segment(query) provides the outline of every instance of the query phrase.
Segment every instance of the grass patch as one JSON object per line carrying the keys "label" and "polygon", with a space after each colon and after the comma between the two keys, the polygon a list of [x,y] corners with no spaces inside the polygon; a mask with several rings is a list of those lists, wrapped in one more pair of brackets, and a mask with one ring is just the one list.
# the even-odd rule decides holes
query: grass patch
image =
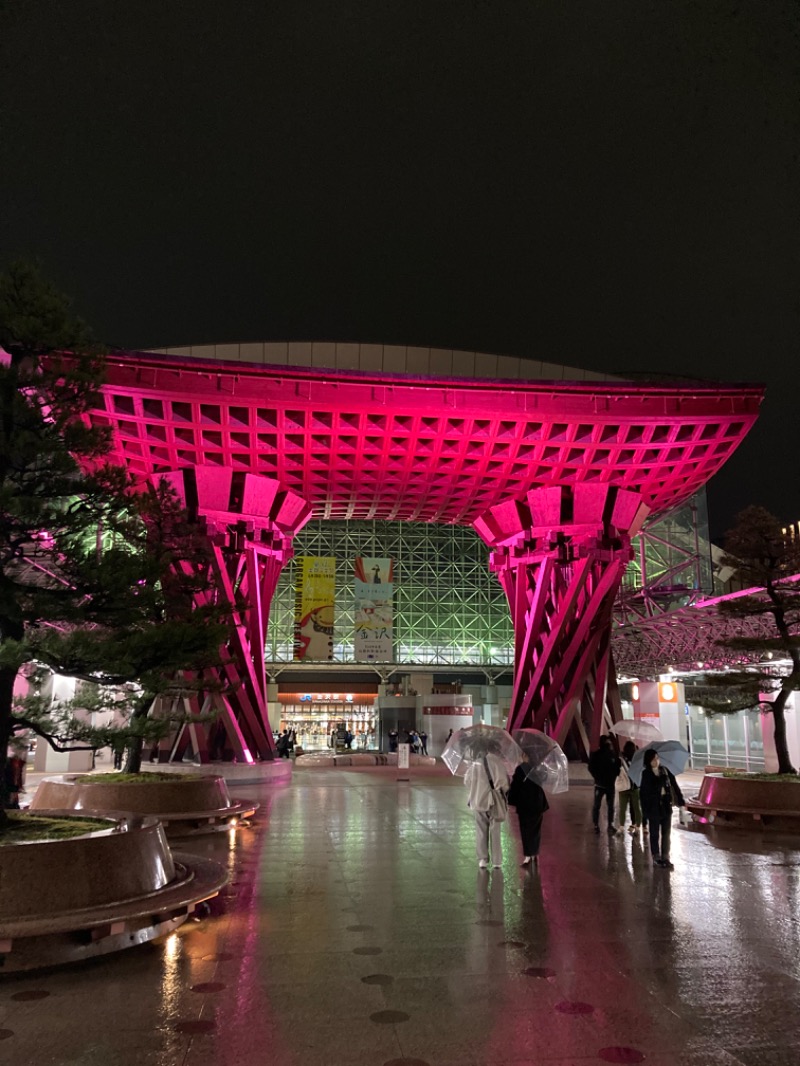
{"label": "grass patch", "polygon": [[83,836],[91,832],[113,828],[113,822],[109,821],[81,817],[71,818],[54,818],[10,810],[6,812],[9,820],[6,826],[0,829],[0,846],[18,843],[68,839],[72,837]]}
{"label": "grass patch", "polygon": [[748,773],[732,770],[726,770],[721,773],[724,778],[753,780],[758,781],[790,783],[800,784],[800,776],[793,774],[753,773]]}
{"label": "grass patch", "polygon": [[164,782],[169,781],[193,780],[203,776],[199,774],[184,774],[154,771],[154,772],[148,771],[134,774],[118,772],[81,775],[75,779],[79,783],[130,784],[138,784],[156,781]]}

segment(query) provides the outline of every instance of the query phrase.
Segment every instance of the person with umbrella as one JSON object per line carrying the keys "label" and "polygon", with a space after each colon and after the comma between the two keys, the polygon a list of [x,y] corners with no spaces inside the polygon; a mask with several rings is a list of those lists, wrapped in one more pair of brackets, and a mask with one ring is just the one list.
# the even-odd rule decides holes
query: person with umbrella
{"label": "person with umbrella", "polygon": [[507,795],[510,784],[508,772],[498,752],[489,750],[482,758],[471,763],[465,773],[465,785],[469,790],[468,805],[473,813],[476,829],[476,851],[480,868],[486,869],[490,862],[495,869],[502,867],[502,824],[507,814]]}
{"label": "person with umbrella", "polygon": [[486,869],[490,863],[497,869],[502,866],[502,824],[507,818],[507,793],[510,785],[508,767],[515,767],[521,760],[522,752],[519,746],[505,730],[482,723],[459,730],[449,740],[441,757],[453,774],[464,777],[465,786],[469,789],[468,805],[473,814],[476,828],[476,850],[480,869]]}
{"label": "person with umbrella", "polygon": [[541,841],[541,833],[544,813],[549,809],[549,804],[543,789],[530,772],[532,768],[529,755],[524,751],[523,761],[515,770],[508,795],[508,804],[516,808],[519,824],[524,856],[521,866],[529,866],[533,863],[538,863],[538,857]]}
{"label": "person with umbrella", "polygon": [[644,768],[641,773],[640,798],[643,814],[649,828],[651,852],[654,864],[662,868],[675,869],[670,860],[670,842],[673,806],[685,807],[685,801],[674,775],[666,766],[661,764],[659,752],[651,748],[644,752],[643,760]]}

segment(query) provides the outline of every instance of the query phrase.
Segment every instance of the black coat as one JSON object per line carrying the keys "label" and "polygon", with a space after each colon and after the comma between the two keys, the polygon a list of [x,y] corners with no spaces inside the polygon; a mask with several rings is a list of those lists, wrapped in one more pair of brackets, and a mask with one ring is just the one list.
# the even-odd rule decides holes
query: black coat
{"label": "black coat", "polygon": [[526,768],[521,764],[516,769],[512,778],[508,795],[508,803],[516,808],[520,816],[531,816],[543,815],[550,807],[542,787],[526,775]]}
{"label": "black coat", "polygon": [[647,767],[643,770],[640,785],[640,798],[643,814],[647,817],[657,817],[662,810],[670,810],[675,806],[685,806],[685,800],[674,776],[666,767],[660,766],[657,774]]}
{"label": "black coat", "polygon": [[596,785],[603,788],[612,788],[620,771],[621,762],[619,758],[611,748],[600,748],[591,754],[588,765],[589,771]]}

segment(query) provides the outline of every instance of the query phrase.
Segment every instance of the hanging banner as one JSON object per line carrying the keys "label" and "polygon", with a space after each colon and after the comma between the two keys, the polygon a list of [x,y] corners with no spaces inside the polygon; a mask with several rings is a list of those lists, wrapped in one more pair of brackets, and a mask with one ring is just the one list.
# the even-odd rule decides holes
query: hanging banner
{"label": "hanging banner", "polygon": [[294,660],[320,660],[331,661],[333,657],[334,612],[335,602],[335,557],[297,557],[296,562],[295,621]]}
{"label": "hanging banner", "polygon": [[394,658],[393,651],[393,560],[388,558],[357,557],[355,561],[355,626],[354,649],[356,662],[392,662]]}

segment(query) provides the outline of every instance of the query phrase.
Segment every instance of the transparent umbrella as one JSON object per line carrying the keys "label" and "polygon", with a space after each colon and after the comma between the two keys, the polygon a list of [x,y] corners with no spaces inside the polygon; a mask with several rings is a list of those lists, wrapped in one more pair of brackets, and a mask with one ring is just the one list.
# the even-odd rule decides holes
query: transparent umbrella
{"label": "transparent umbrella", "polygon": [[638,787],[641,783],[641,779],[644,766],[644,753],[651,748],[658,752],[660,763],[676,776],[684,771],[689,758],[689,752],[680,742],[672,740],[651,743],[645,748],[640,749],[633,757],[628,772],[630,780]]}
{"label": "transparent umbrella", "polygon": [[522,759],[522,751],[519,746],[507,731],[499,727],[479,723],[456,731],[447,744],[442,755],[443,760],[453,774],[459,776],[464,776],[471,765],[481,762],[487,755],[492,754],[499,757],[511,774]]}
{"label": "transparent umbrella", "polygon": [[626,719],[615,724],[609,731],[619,736],[630,739],[638,746],[648,745],[653,742],[665,741],[664,736],[657,727],[646,721]]}
{"label": "transparent umbrella", "polygon": [[567,791],[569,787],[568,772],[568,761],[562,749],[551,737],[536,729],[521,729],[514,732],[513,736],[528,759],[526,776],[536,782],[547,792],[553,794]]}

